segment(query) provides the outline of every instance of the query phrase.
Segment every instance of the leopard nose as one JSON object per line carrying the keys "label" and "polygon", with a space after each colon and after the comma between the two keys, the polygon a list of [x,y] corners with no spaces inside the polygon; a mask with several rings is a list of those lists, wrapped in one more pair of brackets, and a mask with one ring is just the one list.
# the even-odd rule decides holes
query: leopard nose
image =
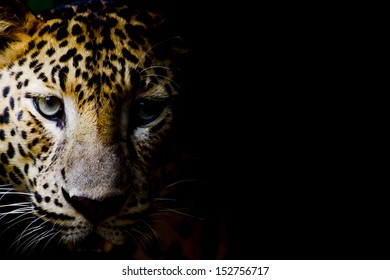
{"label": "leopard nose", "polygon": [[79,196],[74,196],[70,197],[70,196],[63,188],[62,190],[63,196],[67,202],[73,206],[75,210],[79,212],[93,224],[97,224],[106,218],[118,212],[121,207],[125,201],[125,197],[123,196],[111,197],[101,201],[96,200],[85,197]]}

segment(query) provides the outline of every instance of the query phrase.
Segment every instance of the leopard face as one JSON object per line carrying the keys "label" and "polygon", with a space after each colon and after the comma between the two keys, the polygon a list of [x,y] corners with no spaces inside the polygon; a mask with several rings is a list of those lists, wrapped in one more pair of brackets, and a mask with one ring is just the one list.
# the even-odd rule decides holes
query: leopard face
{"label": "leopard face", "polygon": [[63,6],[36,16],[18,1],[2,1],[0,8],[0,181],[9,195],[18,193],[26,199],[15,208],[4,202],[4,207],[15,222],[21,223],[26,219],[28,225],[19,237],[20,248],[34,247],[40,241],[45,244],[55,240],[70,247],[80,248],[85,243],[92,244],[100,250],[108,251],[114,246],[133,244],[132,256],[144,258],[148,257],[139,244],[143,240],[149,243],[157,242],[160,249],[165,246],[161,233],[169,222],[158,223],[155,218],[164,215],[159,205],[170,183],[174,182],[173,175],[175,169],[174,134],[176,107],[181,93],[180,70],[175,60],[182,52],[173,45],[178,38],[162,33],[165,18],[153,10],[144,9],[140,3],[105,1],[90,1]]}

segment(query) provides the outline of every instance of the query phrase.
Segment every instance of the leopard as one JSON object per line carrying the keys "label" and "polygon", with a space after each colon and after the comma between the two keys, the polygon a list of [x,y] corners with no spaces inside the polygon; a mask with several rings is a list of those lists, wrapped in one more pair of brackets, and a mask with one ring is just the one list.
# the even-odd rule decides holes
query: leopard
{"label": "leopard", "polygon": [[183,57],[187,55],[188,49],[174,30],[167,14],[159,1],[88,0],[64,4],[36,14],[24,3],[18,0],[6,0],[0,2],[0,228],[9,238],[9,256],[17,258],[42,257],[67,258],[83,258],[176,259],[224,258],[226,251],[220,243],[227,238],[219,228],[211,233],[206,231],[208,223],[196,209],[207,195],[194,195],[198,190],[207,188],[207,183],[195,177],[188,180],[186,170],[193,169],[190,157],[178,144],[180,107],[186,87],[185,79],[181,79]]}

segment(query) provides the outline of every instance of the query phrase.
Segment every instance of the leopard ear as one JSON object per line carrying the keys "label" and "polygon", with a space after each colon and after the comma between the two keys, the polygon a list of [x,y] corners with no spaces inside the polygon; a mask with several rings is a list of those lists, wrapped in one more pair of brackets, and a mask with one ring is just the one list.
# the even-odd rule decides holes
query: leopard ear
{"label": "leopard ear", "polygon": [[0,51],[3,50],[13,42],[21,40],[21,37],[26,35],[30,30],[34,28],[38,20],[35,16],[26,5],[18,0],[1,0],[0,3]]}

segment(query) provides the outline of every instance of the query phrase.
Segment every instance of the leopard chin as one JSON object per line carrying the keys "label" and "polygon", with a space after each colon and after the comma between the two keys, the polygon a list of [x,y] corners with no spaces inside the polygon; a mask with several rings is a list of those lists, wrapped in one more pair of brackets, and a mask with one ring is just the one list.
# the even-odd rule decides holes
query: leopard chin
{"label": "leopard chin", "polygon": [[69,243],[68,242],[67,247],[70,252],[75,252],[75,251],[79,252],[90,253],[107,253],[111,252],[114,246],[113,244],[108,241],[103,239],[96,235],[92,235],[80,242],[73,243]]}

